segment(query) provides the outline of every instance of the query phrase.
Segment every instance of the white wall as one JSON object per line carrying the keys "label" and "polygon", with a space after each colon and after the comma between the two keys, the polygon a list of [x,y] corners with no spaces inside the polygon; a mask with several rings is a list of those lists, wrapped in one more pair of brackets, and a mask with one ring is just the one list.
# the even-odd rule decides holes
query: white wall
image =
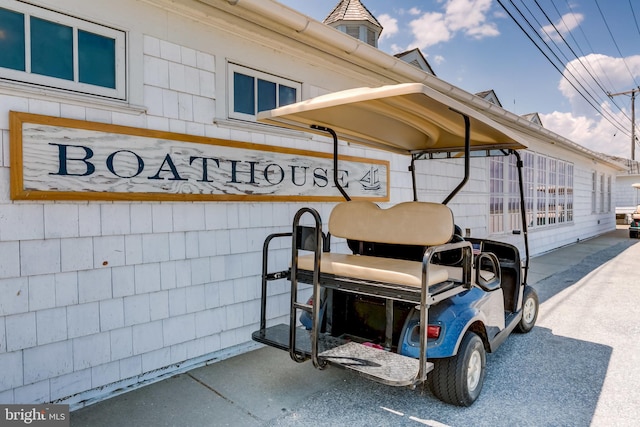
{"label": "white wall", "polygon": [[615,206],[625,213],[629,213],[633,211],[636,206],[640,204],[640,190],[632,187],[632,184],[640,183],[640,176],[636,175],[618,175],[616,179],[616,193]]}

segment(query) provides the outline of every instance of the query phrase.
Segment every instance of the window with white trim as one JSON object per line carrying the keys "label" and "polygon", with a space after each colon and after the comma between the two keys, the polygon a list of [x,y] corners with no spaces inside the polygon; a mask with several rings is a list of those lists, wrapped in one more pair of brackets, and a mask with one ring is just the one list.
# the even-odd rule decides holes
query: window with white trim
{"label": "window with white trim", "polygon": [[[574,164],[539,154],[525,151],[521,153],[523,164],[523,183],[524,203],[527,211],[526,216],[528,228],[536,228],[569,222],[573,221],[573,182]],[[498,157],[490,159],[490,198],[489,229],[490,233],[498,233],[514,230],[521,229],[520,200],[517,167],[515,159],[512,155],[508,161]]]}
{"label": "window with white trim", "polygon": [[535,196],[535,154],[531,152],[526,151],[522,153],[523,167],[523,188],[525,205],[527,222],[527,226],[529,227],[533,225],[534,218]]}
{"label": "window with white trim", "polygon": [[0,6],[0,80],[22,82],[47,87],[119,99],[126,99],[126,63],[125,32],[39,7],[17,1],[11,3],[10,8]]}
{"label": "window with white trim", "polygon": [[230,90],[229,103],[229,117],[244,120],[255,121],[258,112],[272,109],[300,101],[301,84],[277,76],[234,64],[229,63],[229,86]]}
{"label": "window with white trim", "polygon": [[558,223],[562,223],[566,222],[567,217],[566,210],[566,200],[567,196],[566,192],[567,178],[567,164],[563,161],[558,162],[557,185],[557,189],[556,193],[557,197],[557,219]]}
{"label": "window with white trim", "polygon": [[566,190],[565,189],[566,199],[566,212],[567,222],[572,222],[574,218],[573,196],[574,192],[574,165],[570,163],[567,163]]}
{"label": "window with white trim", "polygon": [[520,196],[519,179],[517,165],[517,158],[514,156],[508,156],[508,188],[504,190],[508,190],[508,222],[510,230],[520,230],[522,226],[520,202]]}
{"label": "window with white trim", "polygon": [[591,209],[592,213],[596,213],[596,207],[597,187],[597,174],[596,172],[592,172],[592,181],[591,202]]}
{"label": "window with white trim", "polygon": [[611,212],[612,208],[612,178],[611,176],[607,176],[607,193],[606,208],[606,212]]}
{"label": "window with white trim", "polygon": [[537,220],[535,225],[539,226],[543,226],[547,224],[546,202],[547,192],[547,159],[545,156],[537,155],[536,168],[537,181],[536,194],[537,201],[536,210],[536,216]]}
{"label": "window with white trim", "polygon": [[548,160],[548,174],[547,197],[548,224],[552,225],[556,223],[558,214],[557,209],[557,170],[558,160],[550,158]]}
{"label": "window with white trim", "polygon": [[489,229],[490,233],[497,233],[504,232],[504,162],[504,157],[490,157],[490,202],[489,225]]}
{"label": "window with white trim", "polygon": [[600,174],[600,204],[599,209],[600,213],[606,212],[605,211],[605,177],[603,173],[601,176]]}

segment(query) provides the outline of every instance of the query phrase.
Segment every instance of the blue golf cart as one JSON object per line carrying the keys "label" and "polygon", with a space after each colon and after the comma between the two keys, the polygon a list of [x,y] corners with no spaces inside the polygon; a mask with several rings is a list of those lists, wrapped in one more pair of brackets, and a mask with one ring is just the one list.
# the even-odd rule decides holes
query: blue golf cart
{"label": "blue golf cart", "polygon": [[[328,136],[333,139],[334,184],[344,201],[337,203],[326,220],[313,208],[301,208],[292,219],[292,231],[269,235],[263,245],[262,294],[260,328],[252,334],[255,341],[287,351],[295,362],[311,361],[320,370],[332,364],[388,385],[414,387],[426,381],[435,396],[447,403],[469,407],[480,396],[486,371],[486,352],[494,352],[514,330],[527,333],[535,326],[539,304],[535,290],[527,284],[529,254],[522,180],[522,163],[518,150],[525,148],[511,129],[447,96],[421,84],[402,84],[377,88],[363,88],[339,92],[260,113],[259,121]],[[513,244],[464,236],[447,205],[468,182],[472,160],[490,156],[515,156],[520,179],[522,229],[513,232],[523,238],[524,256]],[[341,159],[339,148],[347,143],[406,155],[413,182],[413,199],[383,208],[369,200],[349,197],[349,187],[337,175]],[[442,202],[418,201],[418,162],[438,159],[459,159],[461,180]],[[267,325],[271,282],[288,279],[290,286],[290,314],[286,323]],[[273,270],[269,255],[274,247],[287,246],[290,241],[291,255],[286,266]],[[298,297],[304,290],[313,292],[310,299]],[[275,240],[285,239],[285,244],[271,245]]]}

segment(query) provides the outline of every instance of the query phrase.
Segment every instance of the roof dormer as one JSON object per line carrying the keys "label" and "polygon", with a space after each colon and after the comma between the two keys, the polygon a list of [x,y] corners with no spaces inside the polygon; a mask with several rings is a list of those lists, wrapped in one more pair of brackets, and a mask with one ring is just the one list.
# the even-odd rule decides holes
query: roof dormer
{"label": "roof dormer", "polygon": [[362,3],[360,0],[341,0],[338,4],[322,23],[324,23],[366,43],[377,48],[379,38],[383,28],[377,20]]}

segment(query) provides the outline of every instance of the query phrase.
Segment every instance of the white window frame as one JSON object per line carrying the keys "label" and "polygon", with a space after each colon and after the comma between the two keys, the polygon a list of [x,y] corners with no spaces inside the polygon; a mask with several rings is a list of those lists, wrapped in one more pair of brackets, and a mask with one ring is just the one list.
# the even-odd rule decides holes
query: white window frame
{"label": "white window frame", "polygon": [[[256,121],[256,115],[247,114],[245,113],[235,112],[234,95],[235,91],[234,82],[234,73],[237,72],[254,78],[263,80],[290,87],[296,89],[296,103],[301,100],[302,83],[290,80],[268,73],[260,71],[234,63],[229,62],[227,75],[228,79],[228,88],[229,92],[228,99],[228,117],[230,118],[248,121]],[[254,85],[256,109],[257,110],[258,94],[257,96],[258,84]],[[276,96],[279,96],[279,91],[276,91]],[[279,98],[276,104],[279,105]]]}
{"label": "white window frame", "polygon": [[612,210],[612,177],[608,174],[606,178],[607,184],[606,182],[607,187],[606,192],[607,196],[606,205],[606,212],[610,213]]}
{"label": "white window frame", "polygon": [[600,197],[599,202],[600,200],[599,212],[604,214],[605,210],[605,176],[604,174],[600,174],[599,179],[600,183],[599,188],[600,186]]}
{"label": "white window frame", "polygon": [[[126,32],[112,28],[32,5],[16,1],[8,5],[0,4],[0,7],[24,14],[25,18],[25,71],[16,70],[5,68],[0,68],[0,80],[8,80],[22,82],[42,86],[123,100],[126,100]],[[31,73],[30,24],[30,16],[61,24],[72,28],[73,34],[73,53],[74,81]],[[78,30],[82,30],[110,38],[115,39],[115,89],[98,86],[79,82],[78,41]]]}
{"label": "white window frame", "polygon": [[592,181],[591,202],[591,207],[592,213],[596,213],[597,199],[596,201],[597,195],[597,174],[594,170],[592,173]]}
{"label": "white window frame", "polygon": [[[573,200],[574,164],[569,162],[537,153],[526,151],[522,155],[524,165],[523,170],[525,206],[527,210],[527,228],[532,229],[540,229],[573,222]],[[492,158],[489,164],[489,234],[497,234],[507,232],[508,228],[514,230],[521,228],[520,204],[516,165],[513,157],[509,157],[507,161],[502,158]],[[502,199],[502,213],[493,211],[492,201]],[[502,194],[494,193],[494,189],[502,185]],[[563,185],[563,192],[562,196],[558,194],[559,185]],[[560,182],[560,170],[564,171],[564,181]],[[561,204],[564,204],[562,216],[560,209]],[[494,172],[499,172],[500,176],[494,176]]]}

